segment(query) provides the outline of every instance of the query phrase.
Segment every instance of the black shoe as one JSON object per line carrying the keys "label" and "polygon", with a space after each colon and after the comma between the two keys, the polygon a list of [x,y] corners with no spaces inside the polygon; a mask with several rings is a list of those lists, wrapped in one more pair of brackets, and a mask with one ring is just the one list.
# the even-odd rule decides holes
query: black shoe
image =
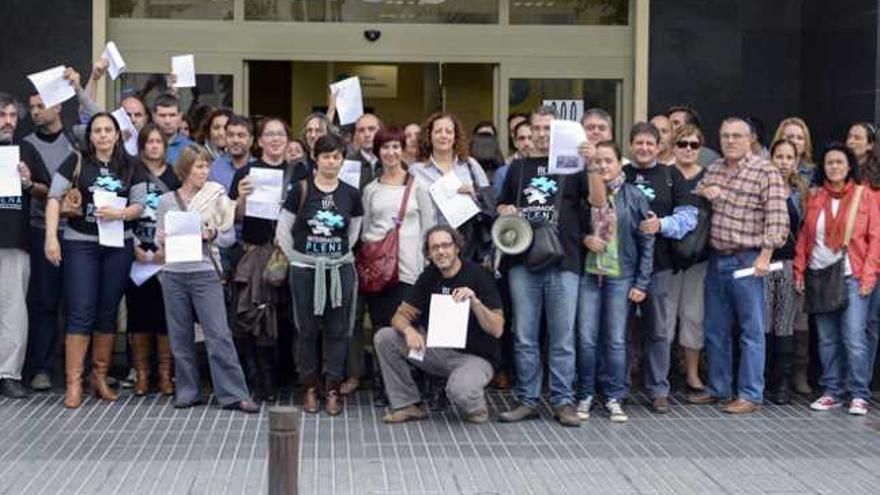
{"label": "black shoe", "polygon": [[13,399],[23,399],[29,396],[27,389],[18,380],[8,379],[0,379],[0,394]]}
{"label": "black shoe", "polygon": [[232,410],[238,410],[247,413],[251,413],[251,414],[260,412],[260,406],[250,400],[243,400],[222,406],[223,409]]}
{"label": "black shoe", "polygon": [[201,396],[189,401],[179,401],[175,400],[173,407],[177,409],[187,409],[196,406],[205,404],[205,400]]}

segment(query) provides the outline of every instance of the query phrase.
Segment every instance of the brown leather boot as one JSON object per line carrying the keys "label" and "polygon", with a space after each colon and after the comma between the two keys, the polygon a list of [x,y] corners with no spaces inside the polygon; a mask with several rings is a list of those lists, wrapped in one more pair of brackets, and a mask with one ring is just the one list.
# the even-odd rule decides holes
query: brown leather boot
{"label": "brown leather boot", "polygon": [[168,336],[166,335],[157,335],[158,375],[158,388],[160,393],[164,395],[173,395],[175,391],[173,380],[173,358]]}
{"label": "brown leather boot", "polygon": [[303,390],[304,388],[303,399],[303,408],[304,412],[312,414],[317,413],[319,408],[318,399],[318,381],[317,376],[313,374],[303,376],[302,380]]}
{"label": "brown leather boot", "polygon": [[119,397],[108,384],[106,380],[111,363],[115,338],[115,333],[107,333],[95,332],[93,335],[92,355],[93,367],[91,375],[91,383],[95,396],[108,401],[116,401]]}
{"label": "brown leather boot", "polygon": [[90,339],[90,335],[67,334],[65,340],[65,361],[66,389],[65,393],[64,406],[68,408],[78,408],[82,402],[82,377],[84,366],[84,360],[89,348]]}
{"label": "brown leather boot", "polygon": [[139,396],[148,395],[150,386],[149,382],[151,365],[150,361],[152,342],[152,335],[148,333],[132,333],[130,341],[131,341],[133,362],[136,373],[136,381],[134,387],[134,395]]}

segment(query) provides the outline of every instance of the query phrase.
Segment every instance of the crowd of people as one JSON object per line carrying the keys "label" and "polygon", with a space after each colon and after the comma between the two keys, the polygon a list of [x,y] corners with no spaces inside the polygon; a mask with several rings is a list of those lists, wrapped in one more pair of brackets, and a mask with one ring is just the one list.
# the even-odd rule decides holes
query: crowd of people
{"label": "crowd of people", "polygon": [[[467,422],[489,421],[486,387],[513,388],[518,403],[496,418],[507,423],[538,417],[545,390],[556,421],[576,427],[601,408],[612,422],[627,422],[626,405],[640,388],[655,414],[669,412],[672,376],[680,372],[691,404],[718,404],[726,414],[751,414],[766,400],[787,405],[794,393],[809,395],[810,328],[818,335],[819,394],[809,407],[819,412],[845,406],[852,415],[866,415],[880,328],[880,154],[871,123],[853,123],[843,143],[833,141],[815,156],[808,124],[796,117],[783,120],[766,148],[758,121],[741,115],[725,119],[718,130],[720,154],[709,148],[696,110],[679,105],[631,127],[625,147],[614,141],[614,122],[607,110],[588,108],[580,120],[587,138],[577,149],[585,167],[572,175],[552,174],[548,165],[553,109],[546,107],[510,116],[504,137],[491,122],[480,122],[469,134],[455,115],[438,111],[423,122],[396,126],[368,112],[349,127],[336,125],[333,96],[327,112],[306,115],[298,133],[279,115],[251,119],[227,109],[201,109],[195,122],[172,91],[158,96],[150,109],[137,95],[120,102],[137,130],[137,153],[130,154],[122,144],[130,137],[111,114],[96,106],[91,89],[107,69],[99,60],[84,90],[73,68],[65,76],[76,90],[82,125],[64,126],[59,105],[46,108],[36,91],[26,100],[35,131],[22,137],[15,130],[25,111],[11,95],[0,93],[0,144],[19,146],[21,195],[0,198],[0,276],[10,287],[0,304],[0,393],[13,399],[52,389],[59,346],[58,321],[63,321],[65,408],[81,407],[87,369],[91,391],[102,400],[117,401],[120,387],[130,386],[134,395],[173,394],[175,408],[205,404],[197,340],[204,340],[213,395],[220,406],[252,413],[277,396],[285,359],[295,363],[305,413],[341,414],[345,397],[369,382],[389,424],[425,418],[439,395],[458,408]],[[466,341],[462,349],[427,346],[432,302],[438,294],[469,303]],[[202,260],[166,261],[166,219],[178,212],[198,212],[201,219]],[[497,257],[491,230],[494,220],[506,216],[522,217],[531,227],[531,246],[520,254]],[[432,184],[451,175],[479,212],[454,227],[430,192]],[[260,171],[282,171],[284,185],[277,218],[253,215],[248,204]],[[99,224],[124,221],[123,247],[101,244]],[[117,335],[125,335],[128,376],[111,377]],[[160,265],[159,273],[138,284],[129,275],[133,266]],[[360,164],[359,183],[343,180],[340,173],[346,160]],[[125,200],[120,208],[97,200],[107,191]],[[513,152],[505,159],[498,142],[508,137]]]}

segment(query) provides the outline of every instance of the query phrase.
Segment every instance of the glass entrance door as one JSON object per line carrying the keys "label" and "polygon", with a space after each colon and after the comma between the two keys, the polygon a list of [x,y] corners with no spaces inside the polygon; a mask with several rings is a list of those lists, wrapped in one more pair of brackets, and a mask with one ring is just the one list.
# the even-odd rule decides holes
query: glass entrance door
{"label": "glass entrance door", "polygon": [[386,124],[401,126],[414,122],[420,123],[433,112],[443,110],[457,114],[469,132],[480,121],[495,121],[495,105],[494,74],[497,66],[490,64],[479,64],[324,62],[295,61],[291,62],[263,61],[249,61],[248,66],[248,110],[253,115],[282,115],[290,120],[296,129],[308,113],[327,110],[327,91],[330,83],[349,77],[358,76],[362,85],[365,111],[377,113]]}

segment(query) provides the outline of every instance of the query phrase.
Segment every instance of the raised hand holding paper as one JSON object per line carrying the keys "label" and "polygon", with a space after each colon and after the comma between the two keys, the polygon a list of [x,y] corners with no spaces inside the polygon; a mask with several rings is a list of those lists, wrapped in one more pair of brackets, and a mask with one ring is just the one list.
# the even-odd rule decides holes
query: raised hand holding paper
{"label": "raised hand holding paper", "polygon": [[171,60],[172,70],[171,72],[176,76],[176,81],[173,86],[177,88],[196,87],[196,73],[194,63],[194,55],[190,54],[185,55],[173,56]]}
{"label": "raised hand holding paper", "polygon": [[344,160],[339,175],[339,179],[344,182],[356,188],[360,189],[360,179],[362,166],[360,161],[352,160]]}
{"label": "raised hand holding paper", "polygon": [[[99,244],[104,246],[113,247],[124,247],[124,221],[120,219],[118,220],[106,220],[98,219],[97,223],[99,234]],[[115,193],[103,190],[95,190],[93,193],[93,200],[96,208],[101,208],[106,207],[118,209],[122,209],[126,207],[127,203],[127,199],[123,197],[118,197]]]}
{"label": "raised hand holding paper", "polygon": [[20,170],[19,171],[20,155],[19,146],[0,146],[0,197],[20,197],[22,192]]}
{"label": "raised hand holding paper", "polygon": [[75,96],[75,91],[70,82],[63,78],[65,67],[62,65],[27,76],[34,86],[43,101],[44,106],[47,108],[63,102]]}
{"label": "raised hand holding paper", "polygon": [[346,125],[355,122],[364,112],[363,108],[362,91],[360,82],[358,77],[353,77],[331,84],[330,87],[331,92],[336,96],[336,107],[341,125]]}
{"label": "raised hand holding paper", "polygon": [[121,73],[125,70],[126,66],[125,62],[120,53],[116,45],[113,41],[109,41],[106,46],[102,54],[101,58],[107,60],[108,64],[107,71],[113,80],[117,79]]}
{"label": "raised hand holding paper", "polygon": [[247,198],[246,203],[245,216],[260,218],[271,220],[277,220],[280,212],[283,184],[283,169],[275,170],[263,168],[251,168],[248,176],[254,190]]}
{"label": "raised hand holding paper", "polygon": [[453,228],[457,228],[475,215],[481,211],[470,195],[458,193],[458,190],[463,184],[453,170],[436,181],[429,187],[429,191],[436,205],[448,222]]}
{"label": "raised hand holding paper", "polygon": [[427,347],[437,347],[462,349],[466,346],[469,316],[470,316],[470,300],[459,302],[454,301],[451,295],[433,294],[431,298],[428,324]]}
{"label": "raised hand holding paper", "polygon": [[199,212],[191,212],[173,211],[167,213],[164,220],[165,240],[165,263],[190,262],[201,262],[202,255],[201,216]]}
{"label": "raised hand holding paper", "polygon": [[129,155],[136,156],[138,155],[138,132],[124,108],[121,107],[110,114],[115,118],[124,136],[127,132],[128,137],[124,141],[124,146],[126,151]]}
{"label": "raised hand holding paper", "polygon": [[551,123],[550,138],[550,148],[548,162],[548,172],[552,174],[572,174],[583,170],[584,165],[583,160],[578,153],[578,146],[586,140],[586,134],[579,122],[555,120]]}

